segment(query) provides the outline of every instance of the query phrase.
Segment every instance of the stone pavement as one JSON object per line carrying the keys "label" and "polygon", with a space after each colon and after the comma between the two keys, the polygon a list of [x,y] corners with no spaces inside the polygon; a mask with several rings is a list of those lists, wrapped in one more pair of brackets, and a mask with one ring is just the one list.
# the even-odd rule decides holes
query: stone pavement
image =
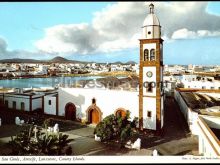
{"label": "stone pavement", "polygon": [[193,136],[190,136],[190,137],[179,139],[181,140],[173,140],[159,145],[152,148],[152,149],[156,149],[160,155],[172,156],[173,155],[179,155],[192,154],[193,151],[195,154],[198,149],[198,141],[197,137]]}

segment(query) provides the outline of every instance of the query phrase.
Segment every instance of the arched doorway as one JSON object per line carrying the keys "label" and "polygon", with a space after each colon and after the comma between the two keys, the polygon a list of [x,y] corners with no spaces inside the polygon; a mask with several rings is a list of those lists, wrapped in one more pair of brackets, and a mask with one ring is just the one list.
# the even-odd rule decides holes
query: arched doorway
{"label": "arched doorway", "polygon": [[121,116],[122,118],[126,117],[126,110],[123,108],[118,108],[115,112],[115,116]]}
{"label": "arched doorway", "polygon": [[87,117],[87,121],[92,124],[97,124],[101,121],[102,117],[102,113],[98,106],[97,107],[94,103],[93,105],[89,106],[87,110],[86,111]]}
{"label": "arched doorway", "polygon": [[72,103],[67,103],[65,107],[65,119],[68,120],[76,120],[76,108],[74,104]]}
{"label": "arched doorway", "polygon": [[100,122],[99,115],[100,117],[98,110],[94,109],[91,109],[89,112],[89,119],[90,121],[89,122],[93,124],[98,124]]}

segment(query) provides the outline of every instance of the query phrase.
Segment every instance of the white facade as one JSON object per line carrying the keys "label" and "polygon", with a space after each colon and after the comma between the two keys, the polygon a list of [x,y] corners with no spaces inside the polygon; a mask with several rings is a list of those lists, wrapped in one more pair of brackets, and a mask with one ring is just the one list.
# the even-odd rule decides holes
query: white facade
{"label": "white facade", "polygon": [[200,115],[196,112],[192,111],[191,108],[189,108],[184,100],[181,95],[180,92],[175,90],[174,95],[176,101],[178,102],[180,109],[184,116],[187,122],[192,134],[197,135],[199,139],[199,154],[203,155],[204,156],[220,156],[220,142],[218,138],[215,135],[210,128],[220,129],[220,117],[214,116],[204,115]]}
{"label": "white facade", "polygon": [[[143,128],[148,129],[156,130],[156,98],[143,97]],[[149,117],[146,115],[150,112],[151,113],[151,117]]]}
{"label": "white facade", "polygon": [[53,94],[51,95],[44,96],[44,112],[45,114],[56,115],[56,108],[57,104],[56,106],[57,102],[56,103],[57,96]]}
{"label": "white facade", "polygon": [[183,75],[183,78],[181,82],[183,83],[184,87],[184,88],[188,88],[203,89],[218,89],[219,91],[220,87],[220,81],[214,80],[214,78],[212,77],[201,77],[201,80],[197,80],[198,75]]}
{"label": "white facade", "polygon": [[[153,67],[144,67],[143,69],[143,83],[147,82],[146,83],[147,86],[147,83],[154,82],[156,82],[156,67],[152,66]],[[146,87],[145,85],[143,88],[143,95],[146,96],[156,96],[156,87],[154,87],[152,88],[152,92],[147,92]],[[146,73],[145,75],[144,73],[150,72],[149,71],[153,73],[152,76],[153,77],[147,77]]]}
{"label": "white facade", "polygon": [[24,107],[25,112],[26,111],[30,111],[30,102],[32,102],[32,110],[39,109],[37,108],[42,108],[42,95],[36,95],[32,96],[32,99],[31,97],[27,95],[17,94],[5,94],[4,97],[4,103],[8,102],[7,105],[8,103],[8,108],[12,108],[14,109],[21,110],[22,108],[22,103]]}
{"label": "white facade", "polygon": [[138,92],[122,91],[113,90],[97,89],[72,88],[59,88],[58,92],[59,98],[59,115],[61,116],[65,116],[65,108],[68,103],[71,103],[75,105],[76,109],[76,118],[86,120],[86,111],[88,108],[92,103],[92,99],[95,98],[96,100],[96,105],[100,108],[102,115],[101,120],[112,113],[113,115],[118,108],[123,108],[130,111],[131,113],[131,119],[132,119],[139,116],[138,110],[139,106]]}

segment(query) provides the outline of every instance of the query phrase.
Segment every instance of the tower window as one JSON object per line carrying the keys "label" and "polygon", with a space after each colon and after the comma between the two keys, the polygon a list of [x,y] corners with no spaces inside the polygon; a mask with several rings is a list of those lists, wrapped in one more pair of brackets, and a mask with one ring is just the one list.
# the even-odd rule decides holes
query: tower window
{"label": "tower window", "polygon": [[147,61],[149,58],[149,53],[148,49],[145,49],[144,52],[144,61]]}
{"label": "tower window", "polygon": [[150,61],[156,60],[155,59],[155,49],[151,49],[150,54]]}
{"label": "tower window", "polygon": [[151,31],[148,31],[148,35],[152,34],[151,33]]}
{"label": "tower window", "polygon": [[94,97],[92,100],[92,104],[96,104],[96,99]]}
{"label": "tower window", "polygon": [[49,99],[48,104],[51,105],[51,100],[50,101]]}
{"label": "tower window", "polygon": [[151,82],[147,84],[147,88],[146,92],[153,92],[152,82],[151,84]]}
{"label": "tower window", "polygon": [[147,113],[147,117],[151,118],[152,116],[152,115],[151,111],[148,111]]}

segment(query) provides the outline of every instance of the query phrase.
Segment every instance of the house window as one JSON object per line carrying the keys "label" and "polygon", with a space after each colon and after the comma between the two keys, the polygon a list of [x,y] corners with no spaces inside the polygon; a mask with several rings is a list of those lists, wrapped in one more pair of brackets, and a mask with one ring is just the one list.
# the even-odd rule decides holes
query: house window
{"label": "house window", "polygon": [[190,86],[187,87],[190,88]]}
{"label": "house window", "polygon": [[5,107],[8,108],[8,100],[5,100]]}
{"label": "house window", "polygon": [[206,87],[204,86],[202,86],[202,89],[206,89]]}
{"label": "house window", "polygon": [[220,90],[220,87],[217,88]]}
{"label": "house window", "polygon": [[25,108],[25,103],[23,102],[21,102],[21,110],[23,110],[24,112]]}
{"label": "house window", "polygon": [[147,61],[149,58],[149,53],[148,49],[145,49],[144,52],[144,61]]}
{"label": "house window", "polygon": [[152,34],[151,33],[151,31],[148,31],[148,35]]}
{"label": "house window", "polygon": [[16,101],[13,101],[13,109],[16,109]]}
{"label": "house window", "polygon": [[152,82],[151,84],[151,82],[147,84],[147,91],[145,92],[153,92]]}
{"label": "house window", "polygon": [[152,117],[152,112],[151,111],[147,111],[147,117],[150,118]]}
{"label": "house window", "polygon": [[49,99],[48,104],[51,105],[51,100],[50,101]]}
{"label": "house window", "polygon": [[155,49],[151,49],[150,54],[150,61],[154,61],[155,59]]}
{"label": "house window", "polygon": [[209,88],[212,89],[214,89],[214,87]]}

